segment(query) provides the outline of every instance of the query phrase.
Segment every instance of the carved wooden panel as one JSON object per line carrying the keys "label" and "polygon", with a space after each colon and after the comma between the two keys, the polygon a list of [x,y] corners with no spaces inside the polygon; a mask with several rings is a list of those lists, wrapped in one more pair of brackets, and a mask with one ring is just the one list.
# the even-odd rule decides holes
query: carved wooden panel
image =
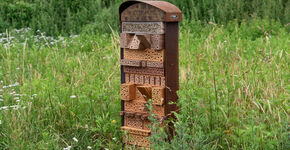
{"label": "carved wooden panel", "polygon": [[158,21],[165,20],[165,12],[155,7],[153,7],[147,4],[142,3],[138,3],[129,7],[125,10],[122,12],[121,17],[121,21]]}

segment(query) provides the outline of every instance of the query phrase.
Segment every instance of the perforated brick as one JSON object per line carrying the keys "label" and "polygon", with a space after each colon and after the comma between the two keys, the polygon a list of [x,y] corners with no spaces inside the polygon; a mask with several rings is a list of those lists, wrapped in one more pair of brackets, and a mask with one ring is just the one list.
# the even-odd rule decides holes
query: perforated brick
{"label": "perforated brick", "polygon": [[138,100],[134,100],[132,101],[125,101],[124,107],[125,107],[124,109],[125,111],[134,112],[146,113],[147,111],[146,106],[147,102],[146,101]]}
{"label": "perforated brick", "polygon": [[131,134],[126,135],[128,136],[123,136],[123,142],[131,145],[145,147],[149,147],[150,145],[150,140],[148,139],[149,138],[141,135]]}
{"label": "perforated brick", "polygon": [[130,83],[123,83],[125,84],[121,84],[121,89],[120,87],[121,91],[120,93],[121,95],[121,99],[124,100],[131,100],[135,99],[136,95],[136,88],[134,84]]}
{"label": "perforated brick", "polygon": [[151,75],[159,76],[163,76],[164,74],[164,69],[162,68],[151,68],[145,67],[147,68],[133,67],[126,66],[124,67],[124,71],[125,73],[136,74]]}
{"label": "perforated brick", "polygon": [[158,50],[150,49],[140,50],[124,49],[124,59],[137,60],[154,61],[163,62],[164,58],[164,50]]}
{"label": "perforated brick", "polygon": [[164,95],[165,91],[164,89],[166,88],[162,87],[153,87],[152,90],[152,104],[155,105],[163,105],[164,103]]}
{"label": "perforated brick", "polygon": [[164,105],[152,105],[152,113],[156,115],[157,115],[158,118],[164,117],[165,115],[165,109]]}
{"label": "perforated brick", "polygon": [[141,118],[138,118],[134,116],[128,116],[126,113],[125,118],[125,126],[139,129],[143,129],[144,120],[141,120]]}

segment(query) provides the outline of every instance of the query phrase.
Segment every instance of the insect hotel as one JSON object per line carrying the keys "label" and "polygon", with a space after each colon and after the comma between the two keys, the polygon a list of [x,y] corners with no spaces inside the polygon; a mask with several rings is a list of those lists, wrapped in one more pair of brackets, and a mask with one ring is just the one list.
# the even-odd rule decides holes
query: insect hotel
{"label": "insect hotel", "polygon": [[173,131],[170,124],[164,124],[165,121],[173,117],[173,112],[177,111],[176,103],[178,98],[176,93],[179,88],[178,57],[178,23],[182,18],[182,13],[178,8],[170,3],[162,1],[144,1],[134,0],[125,2],[119,7],[120,30],[120,43],[121,85],[120,93],[122,102],[121,103],[122,129],[126,134],[123,139],[124,145],[131,145],[143,147],[150,147],[150,142],[148,138],[151,134],[150,123],[149,117],[150,113],[147,107],[150,99],[152,106],[152,113],[159,122],[161,126],[168,126],[169,130]]}

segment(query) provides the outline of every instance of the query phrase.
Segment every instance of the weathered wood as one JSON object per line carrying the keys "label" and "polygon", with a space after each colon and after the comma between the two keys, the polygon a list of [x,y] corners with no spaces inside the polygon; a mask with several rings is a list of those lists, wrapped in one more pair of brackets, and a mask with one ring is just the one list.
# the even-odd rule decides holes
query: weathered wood
{"label": "weathered wood", "polygon": [[125,10],[122,12],[121,17],[121,21],[157,21],[161,21],[165,20],[165,13],[161,10],[155,7],[153,7],[147,4],[143,3],[138,3],[129,7]]}
{"label": "weathered wood", "polygon": [[164,34],[164,23],[162,22],[123,22],[122,25],[122,33],[139,34]]}

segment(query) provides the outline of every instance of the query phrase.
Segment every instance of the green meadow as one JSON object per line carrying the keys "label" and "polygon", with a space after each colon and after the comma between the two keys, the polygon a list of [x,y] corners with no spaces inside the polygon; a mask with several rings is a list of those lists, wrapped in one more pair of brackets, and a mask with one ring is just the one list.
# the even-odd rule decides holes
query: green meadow
{"label": "green meadow", "polygon": [[[0,149],[6,150],[55,149],[94,149],[109,150],[122,149],[121,116],[120,118],[121,104],[119,93],[120,87],[120,67],[119,59],[120,55],[118,21],[118,6],[122,1],[118,0],[106,1],[97,0],[75,1],[63,0],[42,1],[38,0],[12,1],[4,0],[0,5],[0,140]],[[174,123],[176,133],[170,143],[166,142],[167,135],[163,129],[154,127],[155,134],[149,139],[153,142],[151,149],[185,149],[212,149],[279,150],[290,149],[289,136],[289,119],[290,81],[289,55],[290,49],[289,18],[289,1],[277,0],[261,0],[238,2],[231,0],[178,1],[170,0],[184,11],[184,21],[180,24],[179,43],[179,76],[180,86],[178,103],[180,110]]]}

